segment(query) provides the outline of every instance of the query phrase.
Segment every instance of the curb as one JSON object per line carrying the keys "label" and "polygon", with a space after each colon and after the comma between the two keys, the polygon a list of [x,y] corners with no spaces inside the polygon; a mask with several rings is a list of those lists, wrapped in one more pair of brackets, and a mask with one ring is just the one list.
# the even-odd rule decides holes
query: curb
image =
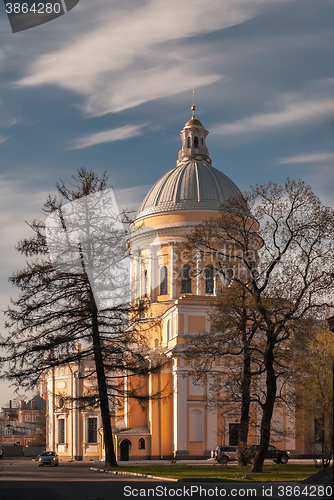
{"label": "curb", "polygon": [[103,469],[99,469],[91,467],[90,470],[98,471],[104,473],[110,473],[116,475],[128,475],[146,478],[155,479],[161,481],[167,481],[176,482],[180,481],[178,479],[162,477],[158,477],[156,476],[138,473],[133,472],[119,471],[107,471]]}

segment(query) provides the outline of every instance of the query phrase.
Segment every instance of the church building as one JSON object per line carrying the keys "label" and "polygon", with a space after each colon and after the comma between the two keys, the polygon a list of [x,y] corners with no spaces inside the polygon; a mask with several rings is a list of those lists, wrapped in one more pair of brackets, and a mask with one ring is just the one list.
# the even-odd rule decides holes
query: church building
{"label": "church building", "polygon": [[[122,415],[116,407],[111,414],[117,460],[176,458],[181,459],[210,457],[211,450],[222,444],[236,444],[240,412],[236,404],[228,412],[208,406],[207,398],[212,376],[218,380],[229,372],[235,360],[224,358],[217,360],[202,384],[198,384],[193,374],[194,364],[182,356],[185,335],[205,332],[210,329],[209,304],[221,284],[216,281],[212,268],[208,267],[192,276],[190,266],[182,257],[182,249],[187,235],[201,222],[216,216],[221,205],[231,196],[240,196],[240,191],[234,182],[212,165],[206,143],[208,132],[195,115],[196,106],[192,106],[193,115],[181,131],[182,144],[175,167],[160,178],[147,194],[131,226],[132,236],[129,241],[131,252],[135,257],[132,267],[132,278],[139,288],[139,298],[150,301],[149,313],[144,313],[140,321],[154,324],[149,333],[149,342],[155,355],[164,355],[168,360],[161,373],[149,375],[148,386],[152,393],[166,386],[170,388],[170,397],[162,400],[152,400],[143,409],[134,401],[125,401]],[[57,452],[62,459],[91,460],[102,459],[104,455],[101,417],[97,409],[67,408],[63,401],[68,397],[76,397],[84,394],[85,388],[95,386],[97,381],[89,377],[89,371],[93,371],[93,362],[87,361],[56,368],[46,376],[43,390],[47,392],[48,448]],[[302,453],[301,444],[295,436],[293,419],[287,415],[284,406],[275,409],[276,424],[281,430],[275,443],[277,447]],[[147,238],[150,231],[159,236],[159,246],[154,242],[149,246],[142,246],[140,239]],[[145,228],[145,234],[136,231],[137,227]],[[218,383],[218,397],[224,397]],[[256,429],[252,441],[257,442]]]}

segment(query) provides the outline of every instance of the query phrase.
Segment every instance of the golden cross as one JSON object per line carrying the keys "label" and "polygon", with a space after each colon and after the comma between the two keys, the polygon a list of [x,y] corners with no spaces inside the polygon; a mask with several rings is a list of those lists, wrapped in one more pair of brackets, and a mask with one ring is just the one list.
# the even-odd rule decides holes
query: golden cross
{"label": "golden cross", "polygon": [[193,106],[195,106],[195,90],[194,88],[192,93],[193,99]]}

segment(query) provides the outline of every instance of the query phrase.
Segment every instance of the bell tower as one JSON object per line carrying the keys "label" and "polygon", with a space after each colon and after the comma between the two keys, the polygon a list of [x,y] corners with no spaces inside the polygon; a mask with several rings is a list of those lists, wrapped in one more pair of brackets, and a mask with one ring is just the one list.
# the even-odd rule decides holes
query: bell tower
{"label": "bell tower", "polygon": [[193,160],[205,161],[211,164],[211,160],[209,157],[209,152],[207,148],[205,140],[209,132],[204,128],[202,124],[195,116],[196,106],[193,104],[191,108],[193,113],[192,118],[188,121],[186,123],[183,129],[180,133],[182,140],[182,146],[178,156],[177,165],[183,162]]}

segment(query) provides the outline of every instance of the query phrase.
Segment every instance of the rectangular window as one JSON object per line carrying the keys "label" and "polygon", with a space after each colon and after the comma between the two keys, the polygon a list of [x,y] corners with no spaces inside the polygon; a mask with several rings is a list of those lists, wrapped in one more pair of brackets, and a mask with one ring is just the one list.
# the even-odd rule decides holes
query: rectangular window
{"label": "rectangular window", "polygon": [[209,293],[212,294],[214,290],[214,278],[213,267],[211,266],[207,266],[205,270],[205,293]]}
{"label": "rectangular window", "polygon": [[191,268],[189,264],[186,264],[182,266],[181,271],[181,293],[192,293],[192,275]]}
{"label": "rectangular window", "polygon": [[97,418],[88,418],[88,443],[97,443]]}
{"label": "rectangular window", "polygon": [[65,443],[65,419],[59,419],[58,422],[58,443],[62,443],[61,444]]}

